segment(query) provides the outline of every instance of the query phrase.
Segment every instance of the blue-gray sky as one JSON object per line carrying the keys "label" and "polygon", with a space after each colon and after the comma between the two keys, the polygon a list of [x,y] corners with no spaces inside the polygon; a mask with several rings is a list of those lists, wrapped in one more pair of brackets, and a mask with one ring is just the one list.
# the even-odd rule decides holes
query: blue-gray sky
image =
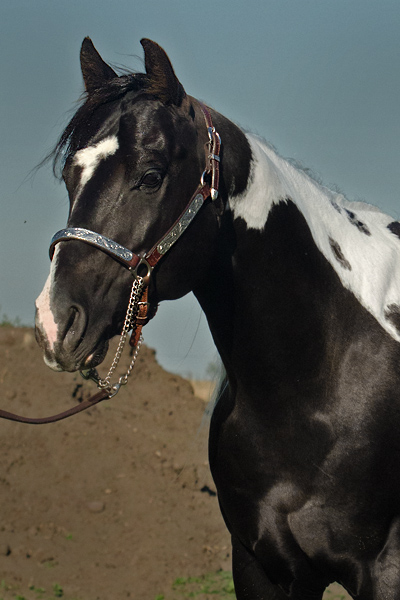
{"label": "blue-gray sky", "polygon": [[[326,185],[337,185],[350,199],[365,200],[400,219],[399,187],[400,179],[400,1],[394,0],[167,0],[34,0],[2,0],[0,8],[0,251],[0,313],[32,325],[35,301],[49,272],[48,243],[54,232],[66,226],[67,198],[64,187],[54,180],[49,165],[32,176],[31,171],[54,145],[82,90],[78,53],[82,39],[88,34],[106,61],[143,71],[141,37],[150,37],[165,48],[187,92],[204,100],[237,123],[271,141],[282,155],[298,159],[319,174]],[[156,348],[159,361],[169,370],[201,376],[216,354],[196,300],[190,297],[162,305],[158,316],[145,330],[145,342]]]}

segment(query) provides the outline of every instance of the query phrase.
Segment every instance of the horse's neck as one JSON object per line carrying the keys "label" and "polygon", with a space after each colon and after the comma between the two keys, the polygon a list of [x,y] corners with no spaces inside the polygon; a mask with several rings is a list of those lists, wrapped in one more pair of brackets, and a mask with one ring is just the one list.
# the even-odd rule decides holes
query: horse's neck
{"label": "horse's neck", "polygon": [[[304,218],[293,203],[286,203],[273,208],[264,229],[260,231],[248,229],[241,219],[234,220],[231,210],[224,215],[216,261],[206,286],[196,294],[206,314],[215,341],[230,378],[240,381],[250,391],[256,384],[267,388],[270,375],[276,380],[295,380],[317,370],[323,352],[315,352],[316,342],[323,344],[325,324],[321,318],[322,305],[327,302],[327,287],[331,287],[332,269],[326,272],[326,261],[316,247]],[[254,378],[255,370],[259,375]]]}
{"label": "horse's neck", "polygon": [[365,203],[348,202],[343,195],[332,191],[310,178],[305,171],[295,167],[276,153],[272,148],[253,136],[249,136],[253,157],[252,168],[246,193],[230,199],[230,207],[235,218],[243,218],[249,230],[264,230],[272,208],[282,202],[291,200],[305,219],[316,246],[337,274],[342,285],[353,293],[363,307],[367,309],[391,336],[400,342],[400,331],[387,316],[390,307],[400,306],[400,248],[399,239],[388,226],[393,222],[393,218]]}
{"label": "horse's neck", "polygon": [[290,331],[285,324],[285,314],[309,321],[314,336],[323,336],[313,316],[321,313],[321,302],[332,303],[332,298],[327,295],[327,279],[330,283],[330,294],[351,291],[356,306],[361,304],[395,340],[400,341],[400,335],[394,319],[388,318],[388,314],[400,305],[400,247],[398,238],[387,227],[393,219],[368,205],[347,202],[344,197],[325,188],[276,154],[270,147],[252,136],[248,136],[252,157],[244,189],[240,194],[235,186],[235,169],[230,165],[246,163],[240,160],[240,143],[231,150],[222,131],[224,145],[225,185],[231,192],[221,231],[218,254],[219,268],[215,267],[212,282],[207,292],[201,291],[198,295],[209,320],[211,329],[225,363],[229,363],[233,354],[240,354],[240,339],[254,341],[246,349],[254,358],[272,342],[279,346],[284,336],[289,336],[296,346],[295,330]]}

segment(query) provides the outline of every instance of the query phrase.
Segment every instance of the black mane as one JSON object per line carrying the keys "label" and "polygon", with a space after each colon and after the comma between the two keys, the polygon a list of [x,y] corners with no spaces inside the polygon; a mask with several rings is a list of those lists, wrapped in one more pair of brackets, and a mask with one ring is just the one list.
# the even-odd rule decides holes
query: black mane
{"label": "black mane", "polygon": [[[56,177],[60,177],[68,156],[75,152],[82,146],[82,132],[94,113],[98,108],[123,97],[129,92],[139,92],[148,89],[149,84],[147,75],[139,73],[129,73],[105,82],[103,86],[90,93],[85,93],[82,98],[82,103],[74,115],[61,135],[55,147],[46,160],[52,158],[53,160],[53,170]],[[152,96],[154,94],[154,90],[149,90]]]}

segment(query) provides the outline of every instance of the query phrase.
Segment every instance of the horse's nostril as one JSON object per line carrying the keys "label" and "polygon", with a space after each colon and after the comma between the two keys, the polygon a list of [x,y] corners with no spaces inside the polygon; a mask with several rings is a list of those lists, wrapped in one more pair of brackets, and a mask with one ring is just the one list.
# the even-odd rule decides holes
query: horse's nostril
{"label": "horse's nostril", "polygon": [[77,316],[78,310],[74,307],[72,307],[71,310],[69,318],[66,325],[65,331],[65,335],[67,335],[71,330],[71,333],[73,333],[72,329],[73,329],[74,322]]}
{"label": "horse's nostril", "polygon": [[70,350],[76,349],[83,339],[86,327],[86,317],[82,307],[75,305],[71,307],[69,317],[67,321],[63,338],[63,347]]}

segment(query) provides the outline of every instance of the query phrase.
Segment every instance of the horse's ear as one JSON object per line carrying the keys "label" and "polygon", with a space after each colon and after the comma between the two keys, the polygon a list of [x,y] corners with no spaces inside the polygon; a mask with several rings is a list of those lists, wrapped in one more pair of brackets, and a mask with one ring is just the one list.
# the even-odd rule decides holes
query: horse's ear
{"label": "horse's ear", "polygon": [[89,93],[102,86],[108,80],[118,77],[117,75],[111,67],[105,63],[95,48],[90,38],[86,37],[83,41],[81,48],[80,56],[81,68],[86,90]]}
{"label": "horse's ear", "polygon": [[164,50],[156,43],[148,39],[142,39],[141,41],[145,54],[145,66],[149,84],[147,89],[151,93],[155,95],[165,104],[173,104],[180,106],[186,95],[183,87],[176,76],[170,61]]}

